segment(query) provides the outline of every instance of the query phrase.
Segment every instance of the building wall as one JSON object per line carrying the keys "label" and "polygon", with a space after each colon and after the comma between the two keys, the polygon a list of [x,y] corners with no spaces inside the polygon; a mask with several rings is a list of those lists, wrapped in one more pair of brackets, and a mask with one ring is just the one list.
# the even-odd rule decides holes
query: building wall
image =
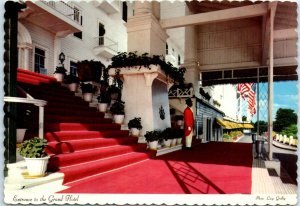
{"label": "building wall", "polygon": [[238,100],[237,96],[236,87],[235,85],[225,84],[227,85],[217,85],[213,86],[213,89],[211,93],[212,95],[212,99],[214,99],[218,101],[221,105],[222,106],[218,107],[219,109],[225,113],[225,115],[231,118],[235,119],[237,118],[238,104]]}
{"label": "building wall", "polygon": [[[154,126],[153,124],[154,129],[159,129],[161,130],[171,126],[170,121],[170,116],[169,101],[167,93],[167,85],[158,80],[154,80],[154,81],[152,85],[152,96],[153,114],[153,118]],[[160,116],[159,110],[162,105],[165,115],[164,119],[161,119]]]}
{"label": "building wall", "polygon": [[248,19],[244,19],[242,20],[237,20],[218,23],[202,25],[198,27],[198,50],[197,54],[200,65],[201,70],[205,69],[207,70],[211,69],[240,67],[246,65],[259,64],[261,59],[261,46],[262,42],[261,35],[261,25],[260,21],[256,21]]}
{"label": "building wall", "polygon": [[104,65],[108,66],[111,60],[101,56],[97,55],[93,52],[93,48],[98,45],[98,28],[99,22],[103,24],[105,29],[105,36],[118,43],[118,51],[122,52],[127,51],[127,33],[125,25],[124,26],[125,22],[122,18],[122,14],[121,3],[120,6],[120,12],[113,14],[108,14],[99,8],[94,6],[93,2],[80,1],[75,3],[83,12],[83,21],[82,40],[76,37],[71,34],[61,40],[61,45],[62,50],[67,56],[66,68],[69,69],[69,60],[78,61],[87,59],[88,60],[97,60],[101,61]]}
{"label": "building wall", "polygon": [[33,24],[29,22],[25,21],[21,21],[22,24],[26,27],[29,32],[31,36],[33,47],[30,53],[29,54],[29,68],[23,68],[29,70],[34,71],[34,51],[35,47],[45,50],[45,56],[46,54],[45,62],[45,66],[48,70],[48,74],[53,74],[55,67],[53,60],[54,58],[54,39],[55,35],[52,33]]}

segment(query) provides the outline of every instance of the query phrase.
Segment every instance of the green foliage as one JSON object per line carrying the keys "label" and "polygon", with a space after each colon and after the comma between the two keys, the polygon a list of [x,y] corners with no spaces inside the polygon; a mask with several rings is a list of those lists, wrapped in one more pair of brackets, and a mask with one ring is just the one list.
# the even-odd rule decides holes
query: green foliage
{"label": "green foliage", "polygon": [[244,114],[242,117],[242,121],[247,121],[247,118]]}
{"label": "green foliage", "polygon": [[292,124],[297,124],[297,114],[291,109],[279,108],[276,113],[276,116],[274,124],[274,131],[279,132],[280,132],[284,129],[288,127]]}
{"label": "green foliage", "polygon": [[165,72],[166,75],[174,80],[174,82],[179,82],[179,84],[183,84],[184,82],[184,74],[186,70],[185,68],[177,68],[173,66],[170,62],[165,62],[164,58],[163,56],[153,55],[152,57],[147,53],[145,53],[141,55],[140,56],[135,53],[137,52],[121,52],[123,53],[119,53],[113,57],[112,56],[112,61],[111,65],[108,66],[108,68],[115,68],[116,70],[115,78],[114,83],[119,85],[120,82],[118,82],[120,79],[119,75],[120,71],[120,68],[129,67],[139,67],[139,70],[143,65],[145,68],[152,69],[148,66],[153,65],[160,65],[161,69]]}
{"label": "green foliage", "polygon": [[109,103],[110,102],[110,98],[108,96],[106,92],[102,92],[97,98],[98,102],[101,103]]}
{"label": "green foliage", "polygon": [[77,64],[77,72],[80,80],[83,81],[92,81],[99,82],[102,75],[104,81],[108,82],[108,72],[104,65],[99,61],[89,60],[84,60],[82,61],[78,61]]}
{"label": "green foliage", "polygon": [[125,114],[125,110],[124,112],[125,106],[125,102],[121,101],[116,101],[110,108],[111,113],[115,115],[119,114],[120,115]]}
{"label": "green foliage", "polygon": [[147,131],[145,135],[145,138],[147,142],[159,141],[163,138],[160,137],[162,137],[161,135],[161,131],[157,130],[152,130],[154,131]]}
{"label": "green foliage", "polygon": [[25,140],[21,145],[19,149],[19,152],[21,156],[28,158],[33,158],[46,157],[47,155],[45,151],[45,149],[47,145],[47,140],[36,137],[33,138],[29,140]]}
{"label": "green foliage", "polygon": [[57,66],[55,72],[54,73],[66,74],[67,70],[62,66]]}
{"label": "green foliage", "polygon": [[82,83],[81,86],[82,93],[94,93],[95,90],[93,85],[89,83]]}
{"label": "green foliage", "polygon": [[71,74],[67,75],[66,75],[64,80],[66,84],[77,83],[79,83],[79,78],[78,77]]}
{"label": "green foliage", "polygon": [[255,123],[254,124],[254,131],[257,131],[258,123],[259,125],[259,133],[260,135],[265,132],[267,132],[268,128],[268,123],[264,121],[260,121]]}
{"label": "green foliage", "polygon": [[297,139],[297,134],[298,130],[297,128],[297,124],[293,124],[289,126],[282,130],[281,134],[283,135],[292,136]]}
{"label": "green foliage", "polygon": [[217,100],[213,100],[213,104],[220,107],[221,105]]}
{"label": "green foliage", "polygon": [[130,120],[128,123],[128,125],[129,129],[134,128],[136,128],[140,130],[141,128],[142,130],[141,119],[140,117],[135,117],[135,118]]}
{"label": "green foliage", "polygon": [[175,138],[174,134],[174,130],[171,128],[169,127],[165,129],[161,132],[161,138],[165,139],[163,140],[174,139]]}

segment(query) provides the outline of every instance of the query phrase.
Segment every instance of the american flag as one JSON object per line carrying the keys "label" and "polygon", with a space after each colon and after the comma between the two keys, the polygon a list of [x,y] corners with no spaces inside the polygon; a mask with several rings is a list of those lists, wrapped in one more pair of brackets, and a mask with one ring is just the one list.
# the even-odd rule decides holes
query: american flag
{"label": "american flag", "polygon": [[255,97],[256,93],[252,90],[252,85],[253,87],[254,83],[244,83],[242,84],[238,84],[237,86],[237,90],[240,94],[243,99],[245,100],[245,97],[248,97],[248,109],[250,110],[250,114],[253,116],[256,112],[256,101]]}

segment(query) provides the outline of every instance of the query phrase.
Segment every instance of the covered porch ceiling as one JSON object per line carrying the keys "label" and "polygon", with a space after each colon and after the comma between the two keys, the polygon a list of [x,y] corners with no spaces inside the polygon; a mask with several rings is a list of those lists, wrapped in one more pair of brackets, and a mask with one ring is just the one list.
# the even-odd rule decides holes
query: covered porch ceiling
{"label": "covered porch ceiling", "polygon": [[[187,1],[186,3],[189,9],[193,14],[192,16],[203,18],[202,14],[209,15],[214,14],[211,18],[207,18],[206,22],[202,22],[190,24],[189,25],[196,25],[208,24],[216,22],[229,21],[233,19],[242,19],[247,18],[257,22],[259,24],[266,30],[264,34],[262,34],[262,44],[261,49],[262,53],[261,60],[258,61],[257,65],[233,66],[228,65],[228,67],[216,68],[212,65],[209,69],[202,68],[198,69],[201,74],[200,79],[203,86],[208,86],[218,84],[225,84],[229,83],[233,84],[247,82],[268,82],[268,72],[269,40],[268,25],[264,21],[269,17],[268,2],[258,1],[254,2],[246,0],[241,2],[233,1],[232,2],[226,1],[219,2],[217,1],[194,1]],[[274,37],[276,41],[281,40],[298,39],[298,34],[294,31],[297,27],[297,2],[277,2],[276,10],[274,20]],[[289,56],[283,64],[277,64],[276,60],[273,68],[274,74],[274,81],[298,80],[297,68],[298,64],[294,56]],[[244,13],[237,9],[241,7],[245,8]],[[225,11],[240,11],[233,14]],[[163,22],[165,26],[169,23],[169,27],[172,22]],[[253,13],[246,8],[252,9],[253,6]],[[192,23],[191,18],[187,22]]]}

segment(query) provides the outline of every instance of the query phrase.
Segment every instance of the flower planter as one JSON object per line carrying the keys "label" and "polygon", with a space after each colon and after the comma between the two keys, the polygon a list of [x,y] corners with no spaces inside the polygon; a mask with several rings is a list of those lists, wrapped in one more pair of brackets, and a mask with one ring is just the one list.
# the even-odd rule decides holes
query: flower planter
{"label": "flower planter", "polygon": [[284,144],[288,142],[288,139],[286,135],[284,135],[283,140],[283,142]]}
{"label": "flower planter", "polygon": [[50,157],[48,155],[47,157],[39,158],[28,158],[24,157],[27,167],[28,172],[30,176],[43,176],[45,173],[47,169],[47,167],[48,161]]}
{"label": "flower planter", "polygon": [[73,92],[77,92],[77,91],[79,84],[77,83],[70,83],[69,85],[68,83],[69,90]]}
{"label": "flower planter", "polygon": [[124,115],[116,114],[112,117],[114,118],[114,123],[118,124],[122,124],[124,120],[125,115],[124,117]]}
{"label": "flower planter", "polygon": [[17,129],[17,135],[16,133],[17,137],[17,143],[22,143],[25,135],[25,133],[27,129]]}
{"label": "flower planter", "polygon": [[177,140],[176,144],[179,145],[182,143],[182,138],[178,138],[175,140]]}
{"label": "flower planter", "polygon": [[140,130],[136,128],[131,128],[130,131],[131,131],[131,135],[137,137],[139,136]]}
{"label": "flower planter", "polygon": [[290,136],[289,139],[289,145],[292,145],[293,141],[293,136]]}
{"label": "flower planter", "polygon": [[172,139],[171,142],[171,147],[176,146],[177,141],[176,137],[175,139]]}
{"label": "flower planter", "polygon": [[158,142],[159,141],[151,141],[153,142],[149,142],[149,148],[152,150],[157,150]]}
{"label": "flower planter", "polygon": [[168,140],[164,140],[164,146],[166,147],[170,147],[171,143],[171,139],[166,139]]}
{"label": "flower planter", "polygon": [[183,124],[183,120],[177,120],[176,124],[178,125],[176,126],[182,126]]}
{"label": "flower planter", "polygon": [[54,79],[55,77],[58,82],[63,82],[64,78],[64,74],[60,73],[54,73]]}
{"label": "flower planter", "polygon": [[88,102],[91,102],[92,101],[93,93],[83,93],[83,99]]}
{"label": "flower planter", "polygon": [[104,112],[105,113],[107,111],[108,103],[98,103],[98,108],[100,112]]}

